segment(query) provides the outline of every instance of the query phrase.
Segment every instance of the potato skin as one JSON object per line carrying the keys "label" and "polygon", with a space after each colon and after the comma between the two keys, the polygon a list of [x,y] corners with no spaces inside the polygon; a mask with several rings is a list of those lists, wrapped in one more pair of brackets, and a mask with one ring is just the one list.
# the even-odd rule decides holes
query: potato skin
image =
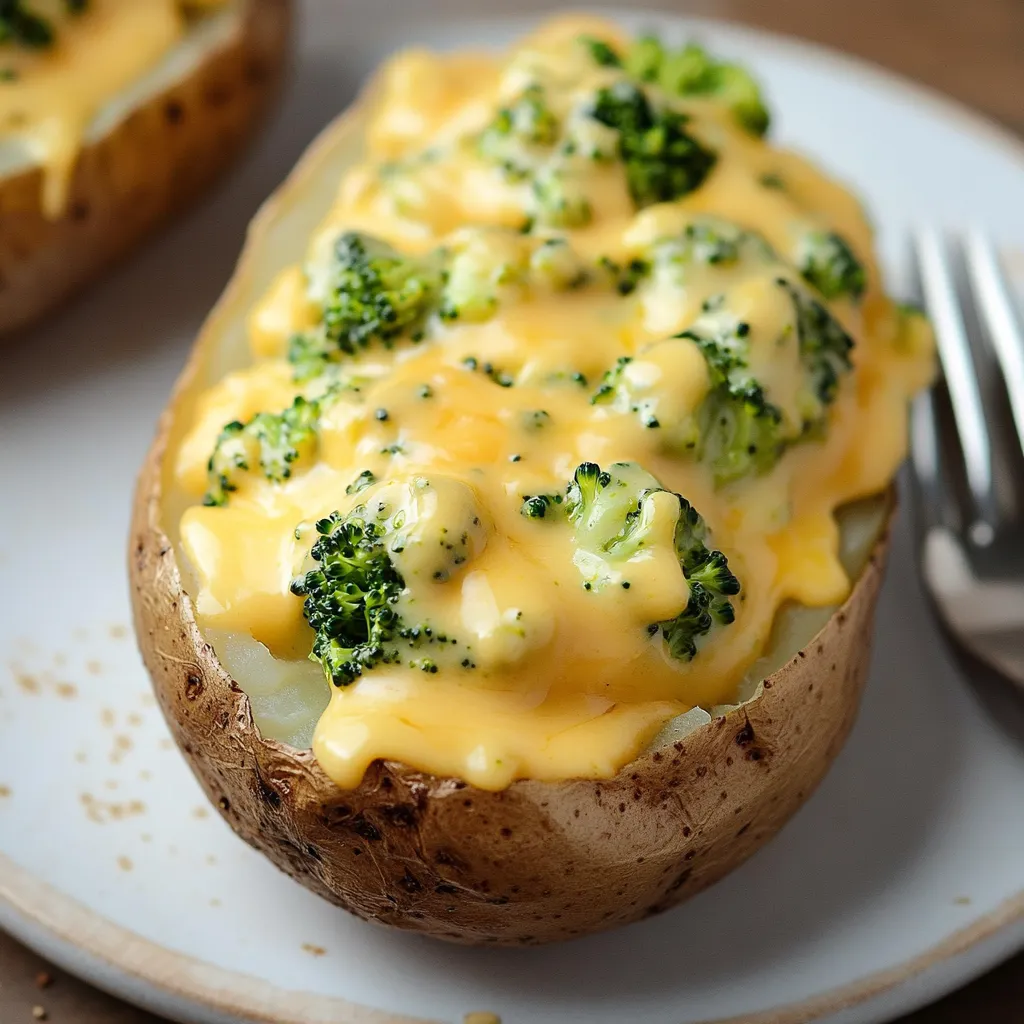
{"label": "potato skin", "polygon": [[203,193],[237,157],[267,110],[279,86],[286,57],[293,0],[246,0],[238,29],[226,43],[207,54],[194,73],[139,106],[105,136],[81,149],[69,186],[68,201],[61,217],[48,220],[41,208],[43,172],[38,166],[0,179],[0,332],[7,333],[26,325],[62,303]]}
{"label": "potato skin", "polygon": [[183,591],[173,547],[161,527],[161,465],[175,404],[168,409],[139,480],[133,516],[129,565],[137,638],[167,722],[200,782],[236,833],[300,883],[359,917],[462,943],[519,946],[566,939],[639,919],[672,907],[727,874],[773,836],[817,786],[853,725],[868,668],[874,611],[888,545],[883,533],[849,598],[807,649],[765,681],[762,695],[672,745],[643,755],[610,780],[518,781],[502,792],[482,791],[453,778],[441,778],[392,762],[374,762],[357,790],[340,791],[311,755],[259,736],[247,697],[226,672],[198,630],[190,597]]}

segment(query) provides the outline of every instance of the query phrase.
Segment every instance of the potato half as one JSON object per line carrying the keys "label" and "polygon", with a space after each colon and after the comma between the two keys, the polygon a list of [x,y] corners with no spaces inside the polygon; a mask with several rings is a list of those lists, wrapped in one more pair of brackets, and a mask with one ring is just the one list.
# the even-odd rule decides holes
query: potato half
{"label": "potato half", "polygon": [[772,836],[817,786],[850,731],[868,669],[873,614],[883,571],[891,496],[880,496],[846,519],[844,538],[860,533],[855,586],[842,609],[782,617],[767,677],[748,702],[689,731],[667,729],[652,748],[609,780],[518,781],[502,792],[485,791],[390,762],[375,762],[355,791],[338,790],[309,752],[261,737],[248,699],[201,634],[179,564],[177,525],[185,500],[173,487],[173,458],[201,389],[245,361],[245,314],[281,267],[301,258],[308,236],[330,205],[340,174],[358,155],[368,99],[353,111],[326,131],[254,223],[236,275],[202,332],[162,423],[137,485],[129,555],[134,617],[141,650],[171,730],[208,795],[236,832],[304,886],[363,918],[460,942],[525,945],[563,939],[646,917],[676,904],[730,872]]}
{"label": "potato half", "polygon": [[280,81],[285,60],[291,15],[291,0],[240,0],[215,17],[220,24],[193,28],[147,81],[115,98],[98,114],[87,132],[72,175],[62,214],[53,218],[43,211],[44,170],[9,141],[0,142],[0,332],[7,332],[31,322],[65,300],[204,192],[235,159],[266,111]]}
{"label": "potato half", "polygon": [[880,538],[850,597],[809,645],[764,681],[760,695],[676,741],[651,750],[607,780],[518,781],[502,792],[484,791],[387,761],[373,764],[357,790],[342,791],[326,776],[311,753],[261,738],[245,694],[222,666],[196,626],[191,600],[182,588],[174,548],[161,528],[160,441],[141,479],[132,537],[131,569],[137,635],[164,714],[199,781],[236,833],[306,887],[358,916],[467,944],[529,945],[565,939],[640,919],[672,907],[727,874],[773,836],[818,785],[853,725],[868,668],[874,608],[883,572],[886,541]]}

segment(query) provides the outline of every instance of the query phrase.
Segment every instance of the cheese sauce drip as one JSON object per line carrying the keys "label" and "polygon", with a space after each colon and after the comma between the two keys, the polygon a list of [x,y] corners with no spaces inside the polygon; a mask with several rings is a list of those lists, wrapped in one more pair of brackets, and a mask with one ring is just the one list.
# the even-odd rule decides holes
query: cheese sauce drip
{"label": "cheese sauce drip", "polygon": [[185,34],[191,14],[223,5],[226,0],[90,0],[79,5],[62,0],[28,0],[21,5],[48,25],[50,40],[46,45],[21,43],[16,37],[0,42],[0,140],[6,145],[20,145],[44,171],[42,206],[47,216],[57,218],[66,205],[68,182],[89,123],[106,102],[128,88],[159,62]]}
{"label": "cheese sauce drip", "polygon": [[[285,269],[249,319],[252,362],[203,394],[176,458],[176,481],[194,500],[179,530],[201,626],[252,699],[263,733],[300,743],[322,710],[312,741],[316,757],[340,787],[356,786],[370,761],[383,757],[495,790],[518,778],[608,777],[636,756],[670,717],[735,700],[742,676],[765,650],[777,611],[788,600],[818,607],[842,602],[851,587],[838,556],[837,506],[884,490],[904,455],[907,400],[931,375],[931,337],[926,321],[895,306],[881,291],[869,226],[856,199],[804,159],[773,147],[737,119],[735,106],[706,90],[679,97],[652,80],[638,85],[616,62],[631,42],[605,22],[570,17],[549,24],[505,57],[403,53],[388,63],[368,131],[366,161],[351,169],[304,265]],[[290,581],[311,569],[316,520],[359,508],[359,522],[387,536],[396,615],[417,628],[385,659],[331,687],[307,656],[314,637]],[[657,625],[681,615],[695,591],[681,573],[676,526],[680,505],[678,493],[704,518],[709,547],[723,552],[742,589],[731,601],[735,618],[699,635],[693,658],[675,656]],[[619,540],[587,542],[566,515],[568,485],[580,464],[623,464],[622,477],[660,485],[622,529],[643,528],[643,544],[615,557]],[[338,309],[340,261],[390,252],[389,260],[416,260],[417,276],[391,282],[400,298],[374,331],[350,330],[340,347],[324,340],[352,310]],[[753,425],[772,445],[721,440],[722,418],[757,406]],[[675,139],[688,179],[647,159],[665,136]],[[650,128],[642,146],[627,142],[627,116]],[[258,419],[288,409],[287,422]]]}

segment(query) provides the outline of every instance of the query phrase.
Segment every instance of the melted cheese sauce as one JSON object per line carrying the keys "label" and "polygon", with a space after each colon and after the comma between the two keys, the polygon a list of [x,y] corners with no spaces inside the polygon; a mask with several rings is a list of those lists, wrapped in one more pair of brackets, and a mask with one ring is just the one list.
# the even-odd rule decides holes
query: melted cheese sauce
{"label": "melted cheese sauce", "polygon": [[[866,267],[865,295],[827,304],[856,342],[853,371],[843,377],[823,437],[792,445],[771,472],[717,487],[710,470],[671,441],[671,425],[688,423],[709,390],[707,363],[693,342],[671,337],[699,320],[716,294],[764,341],[751,347],[751,363],[787,422],[800,419],[792,304],[777,285],[779,275],[798,283],[798,271],[743,256],[730,268],[692,265],[683,278],[656,271],[628,296],[601,285],[561,290],[526,282],[505,283],[493,316],[434,324],[426,341],[372,346],[345,360],[344,370],[360,377],[360,391],[335,400],[324,416],[317,453],[280,484],[247,472],[225,507],[189,506],[180,523],[182,555],[194,574],[197,619],[250,694],[269,674],[309,686],[311,633],[288,583],[308,562],[313,520],[375,499],[406,511],[413,526],[395,562],[407,584],[400,610],[430,623],[437,641],[424,651],[440,668],[435,674],[408,664],[377,666],[348,687],[320,687],[313,752],[341,788],[356,786],[370,761],[385,757],[495,790],[518,778],[609,777],[640,752],[670,717],[736,700],[738,683],[765,649],[778,610],[787,600],[815,606],[839,604],[851,587],[839,557],[838,506],[885,489],[904,454],[908,397],[931,378],[931,337],[924,320],[904,317],[881,290],[869,226],[856,199],[801,157],[746,134],[713,101],[674,101],[689,115],[695,136],[718,151],[717,164],[703,185],[680,200],[635,210],[617,161],[591,161],[578,180],[593,214],[587,225],[559,232],[587,267],[604,257],[624,263],[656,240],[675,236],[695,217],[709,213],[758,232],[781,254],[791,254],[802,234],[817,227],[841,233]],[[364,230],[412,254],[440,245],[500,247],[505,265],[528,263],[537,240],[517,233],[529,204],[528,185],[507,178],[467,144],[528,81],[542,80],[558,117],[571,117],[577,99],[610,79],[573,40],[584,31],[622,46],[617,28],[587,18],[554,21],[506,58],[405,52],[388,63],[367,140],[367,158],[340,182],[337,204],[311,243],[307,263],[286,269],[249,318],[252,365],[226,377],[200,398],[190,432],[175,454],[177,484],[197,502],[208,485],[206,461],[225,423],[288,407],[297,393],[315,397],[317,383],[296,384],[285,356],[290,336],[316,323],[332,244],[342,230]],[[699,510],[743,586],[734,624],[717,632],[686,664],[672,659],[645,626],[680,612],[689,598],[667,527],[598,594],[581,586],[580,555],[567,524],[525,518],[519,510],[524,496],[562,491],[579,462],[635,461]],[[662,427],[650,430],[630,407],[590,401],[603,374],[622,356],[631,356],[629,386]],[[443,524],[467,524],[465,564],[439,572],[435,537]],[[368,469],[378,482],[354,496],[350,485]],[[786,189],[764,187],[766,173],[782,179]],[[239,638],[249,660],[236,669]]]}
{"label": "melted cheese sauce", "polygon": [[186,30],[188,10],[222,5],[226,0],[211,0],[201,5],[192,0],[92,0],[81,14],[70,14],[63,0],[30,0],[29,9],[45,17],[54,28],[53,44],[43,49],[33,49],[13,43],[0,44],[0,140],[19,143],[44,170],[42,205],[47,217],[57,217],[64,209],[70,176],[87,127],[103,104],[133,83],[154,65],[180,40]]}

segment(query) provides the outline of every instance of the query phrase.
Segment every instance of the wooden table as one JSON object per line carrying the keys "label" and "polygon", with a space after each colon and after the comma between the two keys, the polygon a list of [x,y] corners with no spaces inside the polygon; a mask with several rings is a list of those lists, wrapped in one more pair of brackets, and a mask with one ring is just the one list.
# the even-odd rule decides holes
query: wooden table
{"label": "wooden table", "polygon": [[[748,23],[811,39],[868,59],[926,83],[978,109],[1024,136],[1024,0],[829,0],[662,0],[661,6]],[[52,1024],[159,1024],[155,1016],[133,1009],[57,971],[0,933],[0,1023],[5,1024],[32,1024],[34,1007],[42,1007]],[[907,1017],[901,1024],[1022,1024],[1024,1020],[1024,960],[1021,956],[938,1004]]]}

